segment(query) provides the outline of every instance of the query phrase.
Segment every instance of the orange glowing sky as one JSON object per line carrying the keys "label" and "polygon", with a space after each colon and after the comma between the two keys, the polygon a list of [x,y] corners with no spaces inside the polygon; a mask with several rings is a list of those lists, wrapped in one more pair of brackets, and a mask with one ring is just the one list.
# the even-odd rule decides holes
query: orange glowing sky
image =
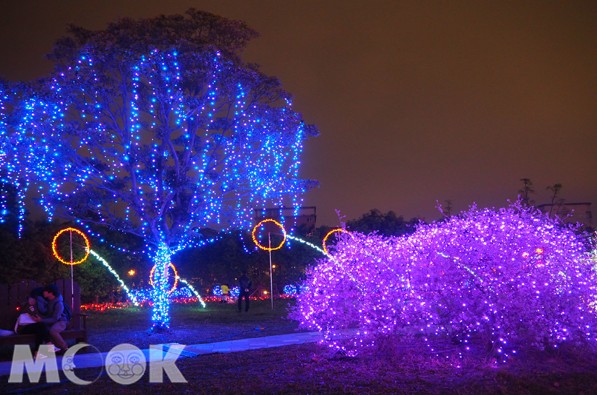
{"label": "orange glowing sky", "polygon": [[266,73],[277,77],[294,96],[295,108],[320,129],[321,136],[306,143],[303,159],[303,177],[318,179],[321,186],[305,195],[305,205],[317,205],[318,224],[337,225],[336,209],[351,220],[373,208],[392,210],[405,217],[438,218],[435,201],[451,200],[455,210],[465,209],[471,204],[499,207],[516,198],[523,177],[533,180],[537,204],[551,201],[547,185],[562,183],[561,197],[568,202],[597,202],[597,22],[597,1],[368,1],[338,0],[267,1],[239,0],[215,1],[152,0],[36,1],[3,3],[0,14],[0,75],[11,80],[25,80],[43,76],[52,66],[43,57],[71,23],[95,30],[120,17],[144,17],[180,13],[191,7],[246,22],[261,34],[246,50],[244,59],[260,64]]}

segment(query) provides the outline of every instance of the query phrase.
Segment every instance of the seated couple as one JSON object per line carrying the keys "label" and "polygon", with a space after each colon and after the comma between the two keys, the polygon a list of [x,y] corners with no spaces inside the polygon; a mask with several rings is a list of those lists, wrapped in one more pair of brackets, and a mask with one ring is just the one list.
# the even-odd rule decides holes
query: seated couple
{"label": "seated couple", "polygon": [[15,332],[19,334],[36,334],[36,351],[38,351],[41,344],[45,344],[51,342],[57,347],[56,354],[61,355],[65,353],[68,347],[61,334],[66,328],[70,319],[70,311],[69,307],[65,305],[62,296],[55,285],[50,285],[46,287],[34,289],[30,294],[27,302],[24,306],[15,326]]}

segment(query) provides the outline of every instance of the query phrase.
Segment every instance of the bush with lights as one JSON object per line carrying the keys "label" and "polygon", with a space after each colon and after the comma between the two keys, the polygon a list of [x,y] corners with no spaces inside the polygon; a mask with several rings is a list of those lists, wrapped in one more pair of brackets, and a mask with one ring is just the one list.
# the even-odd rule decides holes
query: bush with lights
{"label": "bush with lights", "polygon": [[[403,335],[423,339],[431,346],[433,339],[446,338],[468,350],[474,345],[481,345],[502,361],[525,344],[537,348],[556,347],[563,342],[585,342],[594,340],[593,330],[597,317],[591,305],[595,299],[595,274],[588,249],[581,238],[572,229],[534,209],[515,204],[509,207],[497,210],[475,208],[442,222],[422,225],[411,236],[386,238],[375,234],[342,236],[329,256],[309,271],[307,281],[310,292],[298,295],[297,307],[293,314],[304,326],[322,331],[331,346],[353,353],[385,336]],[[356,335],[349,341],[334,341],[339,329],[356,328]]]}

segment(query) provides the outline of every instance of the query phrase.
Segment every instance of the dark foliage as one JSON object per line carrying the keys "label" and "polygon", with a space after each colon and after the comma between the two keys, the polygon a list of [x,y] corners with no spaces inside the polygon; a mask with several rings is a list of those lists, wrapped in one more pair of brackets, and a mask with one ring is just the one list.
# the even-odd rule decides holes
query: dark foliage
{"label": "dark foliage", "polygon": [[407,235],[413,233],[416,225],[420,220],[416,218],[413,218],[407,221],[401,216],[397,216],[392,210],[384,214],[379,209],[372,209],[358,219],[349,221],[347,223],[348,230],[355,231],[366,234],[375,232],[385,236],[398,236]]}

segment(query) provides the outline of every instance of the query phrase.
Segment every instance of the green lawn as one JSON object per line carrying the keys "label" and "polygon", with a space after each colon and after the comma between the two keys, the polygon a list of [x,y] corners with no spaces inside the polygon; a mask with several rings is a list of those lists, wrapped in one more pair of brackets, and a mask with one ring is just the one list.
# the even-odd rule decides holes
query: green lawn
{"label": "green lawn", "polygon": [[204,308],[200,305],[172,305],[171,314],[171,330],[164,332],[151,332],[150,330],[151,308],[129,308],[98,313],[90,312],[88,317],[89,343],[103,351],[109,351],[113,346],[125,342],[133,344],[140,348],[146,348],[151,344],[179,343],[186,344],[208,343],[229,340],[291,333],[297,331],[298,323],[286,318],[290,302],[286,300],[276,300],[272,311],[270,301],[260,301],[252,302],[250,311],[239,313],[235,304],[210,303]]}
{"label": "green lawn", "polygon": [[[508,364],[496,367],[487,356],[467,356],[456,368],[453,361],[443,361],[432,357],[426,348],[410,343],[392,343],[353,358],[334,353],[325,347],[315,344],[308,344],[224,354],[214,354],[180,359],[175,363],[189,383],[150,383],[147,374],[134,384],[126,386],[113,382],[106,373],[94,368],[78,371],[77,375],[83,379],[96,380],[93,384],[83,387],[71,383],[63,376],[60,384],[7,384],[5,376],[0,383],[0,393],[38,393],[55,394],[84,392],[91,394],[143,394],[156,393],[199,394],[345,394],[550,394],[597,394],[597,356],[587,350],[569,349],[564,348],[556,352],[522,353]],[[89,313],[90,343],[104,352],[121,342],[129,342],[142,348],[150,344],[177,342],[184,345],[295,332],[298,324],[287,319],[288,301],[278,301],[273,312],[268,301],[254,303],[249,313],[238,313],[235,305],[212,303],[205,309],[195,306],[174,305],[172,309],[172,330],[165,333],[148,333],[150,311],[146,309],[111,310],[105,313]]]}

